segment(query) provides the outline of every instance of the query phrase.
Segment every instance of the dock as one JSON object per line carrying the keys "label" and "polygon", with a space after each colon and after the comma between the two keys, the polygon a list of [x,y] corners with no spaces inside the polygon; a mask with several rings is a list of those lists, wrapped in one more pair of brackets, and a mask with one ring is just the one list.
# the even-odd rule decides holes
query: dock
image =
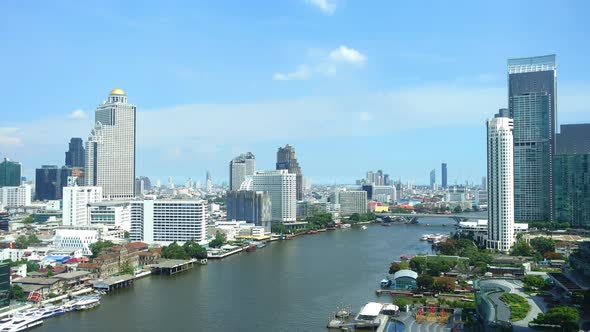
{"label": "dock", "polygon": [[210,259],[221,259],[238,253],[243,251],[246,247],[240,247],[226,252],[220,251],[208,251],[208,254],[207,258]]}
{"label": "dock", "polygon": [[375,291],[378,296],[383,295],[381,294],[398,295],[413,296],[415,293],[411,291],[404,290],[386,289],[380,288]]}
{"label": "dock", "polygon": [[152,270],[152,274],[173,275],[187,270],[192,269],[196,261],[194,260],[164,260],[159,263],[151,266]]}
{"label": "dock", "polygon": [[93,282],[93,288],[99,290],[107,292],[112,291],[116,289],[125,288],[133,285],[134,280],[136,276],[130,275],[120,275],[122,276],[111,277]]}

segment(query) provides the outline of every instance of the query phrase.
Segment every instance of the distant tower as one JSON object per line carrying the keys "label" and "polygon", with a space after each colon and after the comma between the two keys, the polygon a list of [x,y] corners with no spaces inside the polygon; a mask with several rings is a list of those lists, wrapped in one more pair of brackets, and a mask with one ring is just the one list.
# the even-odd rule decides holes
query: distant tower
{"label": "distant tower", "polygon": [[83,144],[83,140],[80,138],[74,138],[76,137],[70,139],[69,146],[69,150],[65,154],[65,166],[72,168],[76,167],[77,168],[85,168],[85,150]]}
{"label": "distant tower", "polygon": [[303,177],[302,173],[301,168],[296,158],[295,153],[295,149],[291,146],[287,144],[284,148],[279,148],[277,152],[277,157],[276,170],[288,170],[289,173],[296,174],[296,199],[299,201],[303,200],[304,195],[303,192]]}
{"label": "distant tower", "polygon": [[436,182],[436,173],[435,169],[432,169],[430,173],[430,188],[434,190],[434,189]]}
{"label": "distant tower", "polygon": [[207,171],[206,174],[206,190],[207,192],[211,192],[212,190],[212,182],[211,175],[209,171]]}
{"label": "distant tower", "polygon": [[247,176],[252,176],[255,170],[256,166],[256,160],[254,154],[249,152],[239,156],[235,158],[230,161],[230,191],[235,191],[239,190],[240,186]]}
{"label": "distant tower", "polygon": [[174,177],[170,176],[168,178],[168,189],[173,189],[175,188],[173,180],[173,178]]}
{"label": "distant tower", "polygon": [[127,96],[123,90],[116,88],[110,92],[107,100],[97,107],[95,114],[95,126],[92,130],[86,143],[85,172],[85,181],[87,186],[97,186],[102,188],[102,194],[113,199],[133,198],[135,194],[135,168],[136,146],[136,106],[128,103]]}
{"label": "distant tower", "polygon": [[7,158],[3,158],[5,159],[0,163],[0,187],[8,186],[12,187],[21,185],[21,164],[18,162],[11,161]]}
{"label": "distant tower", "polygon": [[514,242],[514,180],[513,157],[513,120],[507,117],[498,116],[487,121],[487,163],[488,185],[488,231],[487,248],[504,252],[509,252]]}
{"label": "distant tower", "polygon": [[442,163],[441,166],[441,172],[442,184],[442,188],[445,189],[448,187],[447,178],[447,163]]}

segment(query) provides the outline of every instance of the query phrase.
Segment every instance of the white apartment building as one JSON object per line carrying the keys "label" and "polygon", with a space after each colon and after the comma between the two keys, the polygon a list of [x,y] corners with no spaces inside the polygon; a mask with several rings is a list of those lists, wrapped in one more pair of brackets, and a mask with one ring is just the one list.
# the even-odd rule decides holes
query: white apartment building
{"label": "white apartment building", "polygon": [[385,203],[395,202],[397,200],[396,189],[394,186],[386,185],[374,185],[373,188],[373,195],[374,199],[380,202]]}
{"label": "white apartment building", "polygon": [[207,233],[206,229],[208,209],[208,205],[206,201],[200,200],[142,200],[131,202],[131,216],[130,239],[133,241],[141,241],[150,244],[155,243],[167,245],[175,241],[182,243],[186,241],[193,240],[203,245],[207,244]]}
{"label": "white apartment building", "polygon": [[338,194],[339,198],[340,210],[340,215],[344,216],[348,216],[354,213],[362,214],[367,213],[367,191],[340,191]]}
{"label": "white apartment building", "polygon": [[62,222],[64,226],[82,226],[90,224],[88,212],[88,205],[92,203],[101,202],[103,195],[101,187],[81,187],[76,186],[72,187],[63,187],[63,203]]}
{"label": "white apartment building", "polygon": [[255,171],[252,177],[252,191],[266,191],[271,197],[271,211],[272,221],[291,222],[296,221],[296,174],[292,173],[288,173],[288,170],[272,170],[268,171]]}
{"label": "white apartment building", "polygon": [[4,208],[14,208],[26,206],[31,206],[31,201],[32,193],[31,186],[27,184],[24,184],[20,186],[9,186],[0,188],[0,212]]}
{"label": "white apartment building", "polygon": [[119,228],[125,231],[130,231],[131,225],[131,207],[129,202],[111,201],[92,203],[88,206],[89,221],[91,226],[101,224],[113,228]]}
{"label": "white apartment building", "polygon": [[99,186],[103,188],[103,195],[111,199],[118,199],[133,198],[135,194],[135,170],[136,136],[136,106],[128,103],[127,96],[123,90],[116,88],[111,91],[107,100],[96,109],[95,116],[95,126],[91,131],[86,143],[85,180],[87,186]]}
{"label": "white apartment building", "polygon": [[495,118],[487,120],[487,167],[488,189],[488,231],[487,248],[504,252],[509,252],[515,240],[514,235],[514,179],[513,156],[513,120],[507,117],[502,117],[498,114]]}
{"label": "white apartment building", "polygon": [[61,250],[74,251],[82,249],[83,255],[93,255],[89,247],[92,244],[98,241],[99,239],[98,231],[94,230],[66,229],[57,229],[55,233],[54,241],[53,245],[57,250]]}
{"label": "white apartment building", "polygon": [[22,259],[25,255],[25,249],[16,249],[6,248],[0,250],[0,260],[2,261],[9,260],[14,261],[18,261]]}

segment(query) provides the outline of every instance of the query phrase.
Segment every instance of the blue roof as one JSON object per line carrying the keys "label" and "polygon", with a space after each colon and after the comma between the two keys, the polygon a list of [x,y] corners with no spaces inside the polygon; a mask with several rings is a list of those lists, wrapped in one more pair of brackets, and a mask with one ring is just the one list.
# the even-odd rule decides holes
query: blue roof
{"label": "blue roof", "polygon": [[44,260],[51,260],[59,262],[63,262],[67,261],[70,257],[71,256],[61,255],[52,255],[44,257]]}
{"label": "blue roof", "polygon": [[400,278],[401,277],[409,277],[415,279],[417,279],[418,275],[417,273],[411,270],[400,270],[394,274],[393,278],[396,279]]}

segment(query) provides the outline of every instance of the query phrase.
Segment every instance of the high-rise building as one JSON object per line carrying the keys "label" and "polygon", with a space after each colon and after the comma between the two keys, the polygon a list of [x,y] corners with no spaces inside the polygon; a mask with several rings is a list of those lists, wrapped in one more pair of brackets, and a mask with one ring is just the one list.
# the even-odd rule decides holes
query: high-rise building
{"label": "high-rise building", "polygon": [[31,186],[27,184],[24,184],[19,186],[7,186],[0,188],[0,212],[3,208],[16,208],[31,205],[31,196],[32,198]]}
{"label": "high-rise building", "polygon": [[562,125],[560,132],[556,137],[556,153],[554,156],[554,210],[555,220],[559,222],[569,222],[575,227],[585,227],[590,226],[590,124],[576,124],[572,125]]}
{"label": "high-rise building", "polygon": [[88,209],[88,204],[101,202],[103,195],[101,187],[77,186],[63,187],[63,213],[62,222],[64,226],[86,226],[90,224]]}
{"label": "high-rise building", "polygon": [[96,225],[100,224],[121,229],[126,231],[130,231],[131,219],[131,208],[129,202],[119,201],[107,201],[103,202],[91,203],[88,205],[89,225]]}
{"label": "high-rise building", "polygon": [[395,186],[389,185],[374,185],[373,188],[372,199],[384,203],[392,203],[396,201],[397,199],[397,192]]}
{"label": "high-rise building", "polygon": [[85,182],[87,186],[99,186],[103,188],[103,195],[112,199],[134,198],[135,194],[135,169],[136,147],[136,106],[128,103],[127,96],[123,90],[116,88],[111,91],[107,100],[96,109],[95,116],[95,124],[86,143],[85,171]]}
{"label": "high-rise building", "polygon": [[448,187],[447,176],[447,163],[442,163],[441,166],[441,174],[442,184],[442,188],[445,189]]}
{"label": "high-rise building", "polygon": [[255,171],[252,178],[252,191],[265,191],[271,196],[271,211],[272,221],[291,222],[296,220],[296,183],[297,175],[284,169],[279,170],[261,171]]}
{"label": "high-rise building", "polygon": [[0,263],[0,308],[8,307],[10,304],[11,282],[11,266],[7,263]]}
{"label": "high-rise building", "polygon": [[149,178],[145,176],[141,176],[135,180],[135,191],[136,195],[140,196],[151,190],[152,188],[151,182]]}
{"label": "high-rise building", "polygon": [[85,150],[83,144],[83,140],[80,138],[74,138],[76,137],[70,139],[69,146],[69,150],[65,154],[65,166],[71,168],[75,167],[80,168],[85,168]]}
{"label": "high-rise building", "polygon": [[288,170],[289,173],[296,174],[296,200],[303,200],[304,195],[303,190],[303,177],[302,173],[301,168],[296,158],[295,153],[295,149],[291,146],[287,144],[284,148],[279,148],[277,153],[277,157],[276,170]]}
{"label": "high-rise building", "polygon": [[268,193],[260,191],[229,191],[226,198],[227,214],[227,220],[234,220],[251,222],[259,226],[265,225],[268,222],[272,221],[272,204],[271,197]]}
{"label": "high-rise building", "polygon": [[375,174],[373,171],[367,171],[365,181],[368,184],[373,184],[375,183],[375,179],[376,175]]}
{"label": "high-rise building", "polygon": [[140,200],[131,202],[131,222],[130,239],[133,241],[141,241],[150,244],[154,243],[167,245],[175,241],[182,243],[191,240],[195,241],[202,245],[207,244],[207,234],[206,230],[208,209],[208,205],[206,201],[200,200]]}
{"label": "high-rise building", "polygon": [[239,190],[240,186],[247,176],[251,176],[254,172],[256,167],[256,162],[254,154],[249,152],[239,156],[235,158],[230,161],[230,190],[235,191]]}
{"label": "high-rise building", "polygon": [[434,185],[436,184],[436,173],[435,169],[432,169],[430,173],[430,188],[433,189],[434,189]]}
{"label": "high-rise building", "polygon": [[68,185],[68,177],[72,176],[73,169],[66,167],[59,168],[55,165],[44,165],[40,168],[36,169],[35,186],[35,199],[40,201],[47,200],[57,200],[62,199],[62,188]]}
{"label": "high-rise building", "polygon": [[21,165],[19,162],[11,161],[7,158],[3,158],[5,159],[0,163],[0,187],[9,186],[13,187],[21,185]]}
{"label": "high-rise building", "polygon": [[509,113],[514,122],[514,189],[515,219],[521,221],[553,221],[553,157],[555,150],[556,116],[556,78],[557,68],[555,55],[535,57],[514,59],[508,59],[508,77]]}
{"label": "high-rise building", "polygon": [[212,183],[212,179],[211,175],[209,171],[207,171],[206,174],[206,191],[211,193],[213,184]]}
{"label": "high-rise building", "polygon": [[362,214],[367,213],[367,191],[342,191],[338,193],[338,198],[340,206],[340,212],[342,216],[348,216],[352,214],[357,213]]}
{"label": "high-rise building", "polygon": [[389,174],[384,174],[384,185],[392,185],[392,183],[390,183],[390,178]]}
{"label": "high-rise building", "polygon": [[507,117],[498,116],[494,118],[487,120],[487,159],[488,193],[488,229],[487,248],[504,252],[509,252],[514,242],[514,192],[513,159],[513,120]]}
{"label": "high-rise building", "polygon": [[481,182],[481,187],[483,190],[487,190],[487,177],[485,176],[483,176]]}

